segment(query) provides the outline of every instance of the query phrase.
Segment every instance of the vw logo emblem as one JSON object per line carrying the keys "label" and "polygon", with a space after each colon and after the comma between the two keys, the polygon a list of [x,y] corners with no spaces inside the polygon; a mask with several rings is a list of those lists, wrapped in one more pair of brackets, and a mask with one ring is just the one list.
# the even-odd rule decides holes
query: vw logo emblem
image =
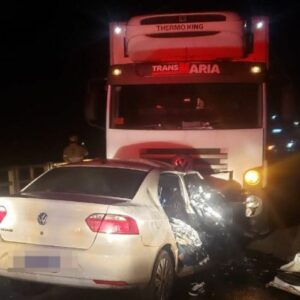
{"label": "vw logo emblem", "polygon": [[46,224],[48,215],[44,212],[43,212],[39,214],[37,219],[39,224],[41,225],[45,225]]}

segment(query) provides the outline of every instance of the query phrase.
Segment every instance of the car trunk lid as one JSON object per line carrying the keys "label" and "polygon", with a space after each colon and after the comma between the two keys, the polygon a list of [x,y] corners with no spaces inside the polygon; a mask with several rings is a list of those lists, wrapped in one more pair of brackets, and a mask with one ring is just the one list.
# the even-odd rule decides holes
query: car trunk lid
{"label": "car trunk lid", "polygon": [[109,206],[113,200],[104,198],[79,195],[70,200],[71,197],[65,197],[64,200],[58,200],[55,195],[49,195],[35,197],[32,195],[22,195],[19,197],[8,197],[0,199],[0,205],[6,209],[6,214],[0,225],[0,234],[3,240],[7,242],[15,242],[19,243],[82,249],[88,249],[93,243],[98,232],[91,231],[87,223],[87,218],[95,213],[100,217],[105,215]]}

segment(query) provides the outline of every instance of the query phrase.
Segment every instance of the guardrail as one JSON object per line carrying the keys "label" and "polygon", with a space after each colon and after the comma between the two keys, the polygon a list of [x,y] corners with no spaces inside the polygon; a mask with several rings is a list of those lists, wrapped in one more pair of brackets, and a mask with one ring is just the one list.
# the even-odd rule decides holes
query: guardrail
{"label": "guardrail", "polygon": [[49,162],[48,163],[31,165],[17,166],[0,169],[0,195],[10,195],[14,194],[18,192],[31,181],[40,175],[41,173],[54,167],[56,164]]}

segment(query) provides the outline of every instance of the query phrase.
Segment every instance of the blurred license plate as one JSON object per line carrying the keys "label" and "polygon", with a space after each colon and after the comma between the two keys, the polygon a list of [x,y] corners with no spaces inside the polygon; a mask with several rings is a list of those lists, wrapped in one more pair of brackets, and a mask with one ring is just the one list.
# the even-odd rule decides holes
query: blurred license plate
{"label": "blurred license plate", "polygon": [[25,256],[24,261],[24,267],[30,269],[59,269],[60,267],[60,257],[58,256]]}

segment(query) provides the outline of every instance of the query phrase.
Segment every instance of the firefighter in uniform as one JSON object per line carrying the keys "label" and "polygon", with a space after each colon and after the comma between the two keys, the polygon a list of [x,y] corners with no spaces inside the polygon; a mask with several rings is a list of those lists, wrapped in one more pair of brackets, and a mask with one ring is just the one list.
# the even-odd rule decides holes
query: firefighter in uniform
{"label": "firefighter in uniform", "polygon": [[78,143],[79,140],[78,137],[79,136],[73,135],[69,137],[69,145],[64,148],[63,154],[63,158],[65,162],[73,163],[82,161],[88,154],[87,148],[83,146]]}

